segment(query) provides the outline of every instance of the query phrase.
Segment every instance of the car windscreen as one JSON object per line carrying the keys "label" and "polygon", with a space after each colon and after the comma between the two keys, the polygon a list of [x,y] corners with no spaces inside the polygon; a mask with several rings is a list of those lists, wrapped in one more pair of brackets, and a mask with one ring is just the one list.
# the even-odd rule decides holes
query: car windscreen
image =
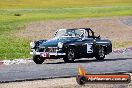
{"label": "car windscreen", "polygon": [[80,29],[61,29],[57,31],[55,35],[55,37],[79,37],[83,36],[84,32],[84,30]]}

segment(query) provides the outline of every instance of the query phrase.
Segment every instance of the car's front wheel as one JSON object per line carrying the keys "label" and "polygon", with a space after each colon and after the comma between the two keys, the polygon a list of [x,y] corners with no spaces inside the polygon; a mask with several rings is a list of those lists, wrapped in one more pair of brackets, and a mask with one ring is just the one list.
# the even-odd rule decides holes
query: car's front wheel
{"label": "car's front wheel", "polygon": [[105,52],[104,47],[100,46],[99,45],[98,50],[95,57],[97,60],[104,60],[105,56]]}
{"label": "car's front wheel", "polygon": [[67,50],[66,54],[67,55],[63,58],[64,62],[69,63],[70,62],[74,62],[75,58],[75,53],[74,49],[71,48]]}
{"label": "car's front wheel", "polygon": [[35,56],[37,55],[33,56],[33,61],[37,64],[41,64],[45,61],[41,59],[40,56]]}

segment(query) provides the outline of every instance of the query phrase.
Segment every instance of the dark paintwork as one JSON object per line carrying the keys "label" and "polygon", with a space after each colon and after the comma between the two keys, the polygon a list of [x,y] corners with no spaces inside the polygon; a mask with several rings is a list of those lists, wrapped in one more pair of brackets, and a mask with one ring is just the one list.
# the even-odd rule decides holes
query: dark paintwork
{"label": "dark paintwork", "polygon": [[[74,28],[77,29],[83,29],[87,31],[88,33],[88,38],[83,39],[81,38],[74,37],[56,38],[51,39],[46,41],[47,40],[42,41],[44,40],[37,41],[36,45],[38,45],[34,48],[39,48],[42,53],[42,48],[49,47],[57,47],[58,43],[61,42],[63,43],[63,48],[58,51],[58,52],[62,53],[66,53],[67,49],[70,48],[74,48],[76,56],[76,58],[89,57],[87,58],[92,57],[94,57],[97,51],[98,46],[103,46],[105,50],[105,55],[110,54],[108,53],[112,52],[112,44],[110,40],[104,40],[99,37],[101,36],[96,37],[98,36],[95,36],[93,31],[89,28]],[[87,53],[87,45],[85,45],[89,43],[93,45],[92,46],[93,53]],[[61,57],[55,56],[55,58],[59,58]],[[89,33],[90,31],[92,35],[89,35]]]}

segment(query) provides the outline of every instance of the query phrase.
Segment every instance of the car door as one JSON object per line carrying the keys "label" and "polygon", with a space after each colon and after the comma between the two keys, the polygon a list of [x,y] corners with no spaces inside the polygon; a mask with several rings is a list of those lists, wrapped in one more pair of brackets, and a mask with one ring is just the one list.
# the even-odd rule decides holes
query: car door
{"label": "car door", "polygon": [[82,45],[83,51],[82,53],[86,54],[93,53],[93,47],[95,46],[93,46],[95,42],[94,39],[94,35],[93,31],[89,29],[90,30],[86,30],[85,36],[86,36],[84,41],[83,39],[83,45],[82,43],[83,47]]}
{"label": "car door", "polygon": [[76,44],[75,44],[77,48],[78,53],[84,56],[90,53],[93,53],[93,44],[94,40],[93,36],[92,38],[93,34],[92,32],[89,32],[89,30],[86,30],[84,34],[84,38],[78,40]]}
{"label": "car door", "polygon": [[94,39],[92,38],[87,38],[84,43],[83,46],[84,44],[84,53],[87,54],[93,53],[93,51]]}

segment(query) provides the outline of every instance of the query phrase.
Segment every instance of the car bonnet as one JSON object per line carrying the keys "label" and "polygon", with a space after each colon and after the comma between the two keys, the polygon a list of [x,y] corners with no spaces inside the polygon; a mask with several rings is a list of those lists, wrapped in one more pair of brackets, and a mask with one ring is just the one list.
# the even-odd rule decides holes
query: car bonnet
{"label": "car bonnet", "polygon": [[47,41],[42,43],[39,47],[57,47],[59,42],[66,43],[73,42],[79,39],[77,38],[70,37],[67,37],[63,38],[55,38],[48,40]]}

